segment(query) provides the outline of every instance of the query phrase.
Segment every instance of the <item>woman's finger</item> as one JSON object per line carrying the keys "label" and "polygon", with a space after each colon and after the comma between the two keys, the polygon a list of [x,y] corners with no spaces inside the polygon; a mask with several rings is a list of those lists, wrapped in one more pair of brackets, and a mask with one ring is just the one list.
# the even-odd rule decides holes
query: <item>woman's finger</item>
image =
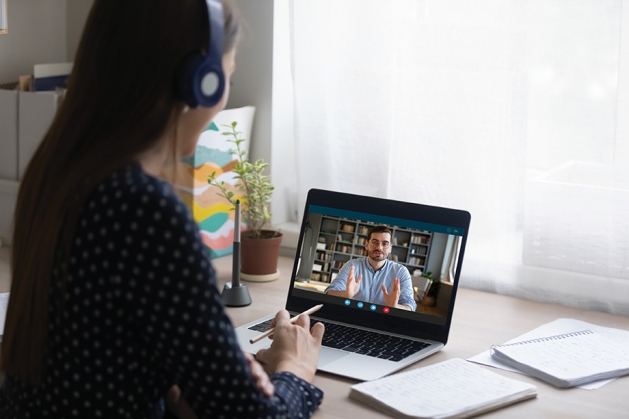
{"label": "woman's finger", "polygon": [[305,314],[299,314],[295,322],[296,325],[306,328],[308,331],[310,328],[310,319],[309,315]]}
{"label": "woman's finger", "polygon": [[261,364],[257,362],[253,355],[245,352],[245,357],[249,364],[251,371],[253,377],[257,387],[263,394],[264,396],[268,398],[273,396],[275,388],[268,375],[265,371]]}
{"label": "woman's finger", "polygon": [[317,343],[317,344],[321,344],[323,336],[324,336],[325,327],[322,323],[318,322],[312,327],[311,332],[312,336],[316,339]]}

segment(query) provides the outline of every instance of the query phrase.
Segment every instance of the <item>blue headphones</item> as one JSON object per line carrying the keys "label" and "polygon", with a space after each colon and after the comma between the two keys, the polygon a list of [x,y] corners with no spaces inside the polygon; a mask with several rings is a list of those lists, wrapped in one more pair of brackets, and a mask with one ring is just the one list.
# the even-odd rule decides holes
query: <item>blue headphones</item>
{"label": "blue headphones", "polygon": [[209,28],[209,47],[206,54],[198,53],[191,56],[185,60],[178,75],[177,86],[178,95],[188,106],[195,108],[199,106],[206,107],[214,106],[221,100],[225,87],[225,80],[222,65],[224,30],[223,6],[220,0],[203,0],[207,7]]}

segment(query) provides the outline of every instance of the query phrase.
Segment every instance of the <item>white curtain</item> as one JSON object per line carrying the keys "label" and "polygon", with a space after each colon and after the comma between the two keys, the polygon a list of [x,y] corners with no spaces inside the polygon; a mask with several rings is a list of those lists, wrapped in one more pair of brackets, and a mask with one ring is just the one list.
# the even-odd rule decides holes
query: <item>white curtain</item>
{"label": "white curtain", "polygon": [[629,49],[622,30],[629,32],[628,4],[620,0],[457,0],[321,0],[291,2],[292,57],[295,109],[295,134],[300,204],[314,187],[464,209],[473,215],[461,280],[462,286],[540,300],[629,315],[629,128],[624,126],[629,116],[629,92],[622,69],[629,74]]}

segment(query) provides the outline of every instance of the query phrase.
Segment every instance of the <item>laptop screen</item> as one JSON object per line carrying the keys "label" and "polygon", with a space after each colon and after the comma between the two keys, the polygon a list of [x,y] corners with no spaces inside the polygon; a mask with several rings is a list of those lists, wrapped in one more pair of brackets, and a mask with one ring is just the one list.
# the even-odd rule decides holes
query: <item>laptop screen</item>
{"label": "laptop screen", "polygon": [[299,311],[324,302],[324,308],[315,316],[391,332],[445,342],[450,325],[470,218],[468,212],[403,202],[320,190],[310,190],[306,204],[287,307],[291,310]]}

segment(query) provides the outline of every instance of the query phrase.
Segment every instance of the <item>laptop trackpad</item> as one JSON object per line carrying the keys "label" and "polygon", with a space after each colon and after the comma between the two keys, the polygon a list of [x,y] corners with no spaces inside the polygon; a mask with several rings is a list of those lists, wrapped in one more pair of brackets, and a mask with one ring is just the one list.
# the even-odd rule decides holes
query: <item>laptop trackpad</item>
{"label": "laptop trackpad", "polygon": [[350,355],[350,353],[330,348],[323,347],[321,351],[319,360],[318,365],[319,368],[323,367],[330,363],[346,356]]}

